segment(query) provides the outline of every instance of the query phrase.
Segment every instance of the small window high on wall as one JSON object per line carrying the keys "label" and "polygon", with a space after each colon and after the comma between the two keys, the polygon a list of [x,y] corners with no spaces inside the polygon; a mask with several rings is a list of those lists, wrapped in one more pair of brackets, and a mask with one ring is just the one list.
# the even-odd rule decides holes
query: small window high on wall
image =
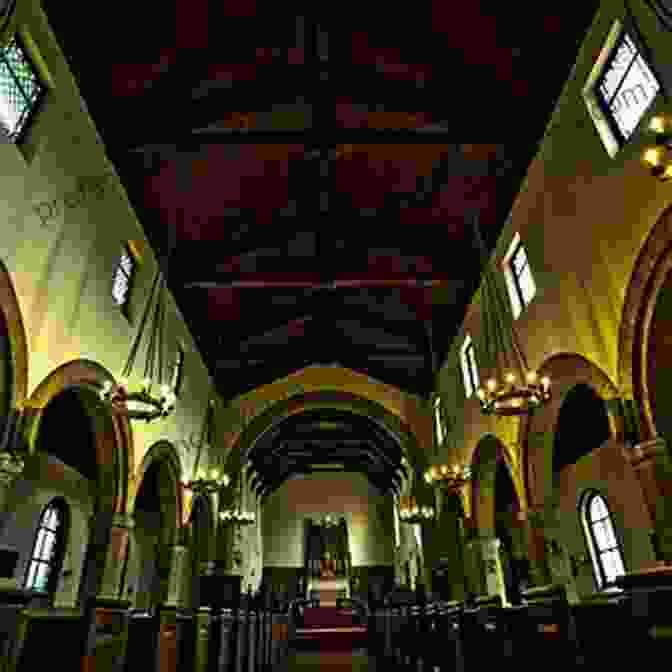
{"label": "small window high on wall", "polygon": [[625,570],[620,545],[617,538],[612,519],[606,500],[598,491],[588,491],[582,498],[580,507],[583,527],[593,564],[594,574],[598,590],[614,586],[616,577],[624,574]]}
{"label": "small window high on wall", "polygon": [[536,294],[536,285],[533,278],[525,249],[517,232],[514,236],[508,252],[504,259],[504,273],[511,302],[514,319],[517,319]]}
{"label": "small window high on wall", "polygon": [[13,143],[20,143],[30,125],[30,121],[46,92],[46,88],[41,82],[36,70],[19,38],[15,37],[7,46],[0,50],[0,124],[7,138]]}
{"label": "small window high on wall", "polygon": [[476,361],[473,343],[471,337],[467,334],[461,349],[460,357],[464,384],[467,398],[471,397],[479,385],[478,371]]}
{"label": "small window high on wall", "polygon": [[135,271],[136,262],[128,244],[123,249],[115,270],[113,281],[112,294],[115,301],[121,308],[123,313],[127,315],[129,298]]}
{"label": "small window high on wall", "polygon": [[434,408],[435,433],[437,446],[441,446],[445,437],[445,427],[440,397],[436,397],[433,402]]}
{"label": "small window high on wall", "polygon": [[625,30],[620,22],[616,21],[612,27],[601,53],[591,72],[583,91],[583,96],[596,128],[609,155],[613,158],[622,146],[630,139],[661,87],[656,77],[642,55],[640,47],[633,34]]}
{"label": "small window high on wall", "polygon": [[67,539],[67,506],[64,500],[59,498],[54,500],[46,507],[41,515],[25,582],[24,588],[51,595],[56,591]]}

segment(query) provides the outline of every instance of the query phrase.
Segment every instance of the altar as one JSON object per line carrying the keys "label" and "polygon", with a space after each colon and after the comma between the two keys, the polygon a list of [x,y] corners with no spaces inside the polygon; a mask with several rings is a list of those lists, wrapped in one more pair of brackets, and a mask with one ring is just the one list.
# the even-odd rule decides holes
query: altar
{"label": "altar", "polygon": [[306,519],[305,554],[306,584],[307,597],[319,600],[321,606],[336,606],[338,597],[350,598],[349,576],[350,572],[350,555],[348,545],[347,523],[343,517],[337,522],[335,517],[327,516],[323,520]]}

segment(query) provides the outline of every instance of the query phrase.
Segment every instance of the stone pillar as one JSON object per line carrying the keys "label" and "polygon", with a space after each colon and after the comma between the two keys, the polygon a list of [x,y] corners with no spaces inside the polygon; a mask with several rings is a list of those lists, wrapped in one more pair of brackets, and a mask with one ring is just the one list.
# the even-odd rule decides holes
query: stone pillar
{"label": "stone pillar", "polygon": [[546,510],[544,515],[545,527],[545,555],[548,565],[551,583],[565,585],[568,601],[572,603],[577,603],[579,599],[569,553],[562,539],[560,524],[560,511],[556,506]]}
{"label": "stone pillar", "polygon": [[122,586],[124,563],[131,564],[127,562],[127,556],[131,534],[134,525],[134,520],[130,514],[113,514],[110,536],[110,542],[107,547],[101,584],[98,597],[107,600],[119,600],[121,593],[125,593],[125,586]]}
{"label": "stone pillar", "polygon": [[171,553],[172,554],[165,606],[174,607],[187,607],[189,576],[189,559],[190,555],[188,547],[183,544],[177,544],[172,546]]}
{"label": "stone pillar", "polygon": [[550,571],[546,560],[545,539],[545,524],[543,511],[536,509],[518,513],[521,532],[526,549],[526,556],[529,563],[529,587],[537,587],[549,584],[551,580]]}
{"label": "stone pillar", "polygon": [[436,525],[435,544],[435,557],[448,564],[449,568],[447,576],[449,581],[450,599],[459,600],[464,599],[466,577],[465,576],[464,521],[462,512],[449,492],[441,491],[438,498],[440,511]]}
{"label": "stone pillar", "polygon": [[499,549],[501,543],[499,539],[489,537],[485,538],[481,537],[475,541],[480,553],[483,562],[483,566],[485,574],[485,589],[488,596],[500,595],[504,605],[508,604],[506,594],[506,590]]}
{"label": "stone pillar", "polygon": [[216,564],[227,574],[239,574],[238,568],[234,562],[234,552],[236,544],[236,526],[231,524],[226,524],[219,522],[216,547]]}
{"label": "stone pillar", "polygon": [[631,448],[624,448],[625,458],[635,471],[640,483],[653,526],[653,531],[657,538],[658,559],[666,564],[672,564],[672,463],[664,440],[661,436],[635,445]]}

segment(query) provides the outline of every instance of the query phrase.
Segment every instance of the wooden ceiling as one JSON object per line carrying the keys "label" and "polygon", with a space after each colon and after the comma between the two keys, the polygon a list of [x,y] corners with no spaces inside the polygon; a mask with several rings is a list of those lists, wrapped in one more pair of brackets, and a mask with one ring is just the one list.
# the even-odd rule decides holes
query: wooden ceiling
{"label": "wooden ceiling", "polygon": [[487,0],[458,3],[420,0],[404,10],[385,3],[271,3],[264,0],[241,2],[143,2],[122,13],[118,5],[44,1],[47,15],[149,239],[160,254],[175,245],[168,266],[168,281],[224,398],[231,398],[311,364],[338,363],[426,398],[479,280],[479,259],[472,240],[471,213],[479,209],[486,244],[494,244],[572,64],[597,2],[529,3],[524,8]]}

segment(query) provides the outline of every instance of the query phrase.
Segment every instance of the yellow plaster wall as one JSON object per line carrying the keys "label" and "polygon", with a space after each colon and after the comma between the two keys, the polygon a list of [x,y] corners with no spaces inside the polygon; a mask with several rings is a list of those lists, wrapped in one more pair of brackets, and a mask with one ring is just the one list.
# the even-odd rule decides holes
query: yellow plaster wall
{"label": "yellow plaster wall", "polygon": [[[672,202],[672,191],[649,175],[640,163],[641,151],[650,139],[640,129],[612,160],[607,153],[589,115],[581,92],[615,19],[623,19],[623,4],[614,0],[605,0],[582,46],[575,67],[558,102],[537,157],[532,162],[492,258],[499,265],[516,231],[520,234],[537,287],[537,294],[515,324],[531,368],[538,368],[551,356],[560,353],[579,353],[604,371],[616,385],[627,389],[628,381],[617,380],[618,334],[625,294],[639,250],[657,219]],[[440,373],[438,391],[454,409],[458,427],[455,444],[440,451],[440,460],[469,462],[480,437],[489,431],[500,437],[509,432],[500,421],[482,416],[476,396],[466,400],[457,355],[467,332],[472,336],[478,356],[481,327],[478,301],[476,296]],[[652,16],[639,1],[631,3],[659,66],[669,60],[672,50],[665,34],[658,32]],[[664,109],[660,94],[639,126],[643,129],[655,112]],[[499,273],[502,293],[508,299],[503,278]]]}
{"label": "yellow plaster wall", "polygon": [[[50,87],[45,103],[37,115],[23,150],[12,144],[0,144],[0,178],[3,196],[0,200],[0,258],[6,264],[14,286],[25,325],[29,355],[28,370],[28,396],[61,364],[81,357],[93,360],[116,376],[120,373],[151,285],[157,263],[123,189],[114,172],[64,58],[37,0],[30,0],[22,5],[20,29],[37,56]],[[185,348],[185,373],[177,414],[162,424],[133,423],[135,464],[130,467],[136,470],[150,445],[162,438],[180,446],[183,440],[199,429],[210,385],[207,371],[182,318],[171,298],[167,312],[167,358],[172,364],[177,340]],[[111,295],[113,272],[124,242],[133,241],[141,257],[131,303],[132,325],[123,316]],[[76,191],[78,179],[113,174],[104,193],[99,199],[89,195],[80,206],[63,208],[63,197]],[[57,200],[60,212],[46,224],[40,215],[49,209],[41,204]],[[182,449],[183,466],[188,469],[193,456]]]}

